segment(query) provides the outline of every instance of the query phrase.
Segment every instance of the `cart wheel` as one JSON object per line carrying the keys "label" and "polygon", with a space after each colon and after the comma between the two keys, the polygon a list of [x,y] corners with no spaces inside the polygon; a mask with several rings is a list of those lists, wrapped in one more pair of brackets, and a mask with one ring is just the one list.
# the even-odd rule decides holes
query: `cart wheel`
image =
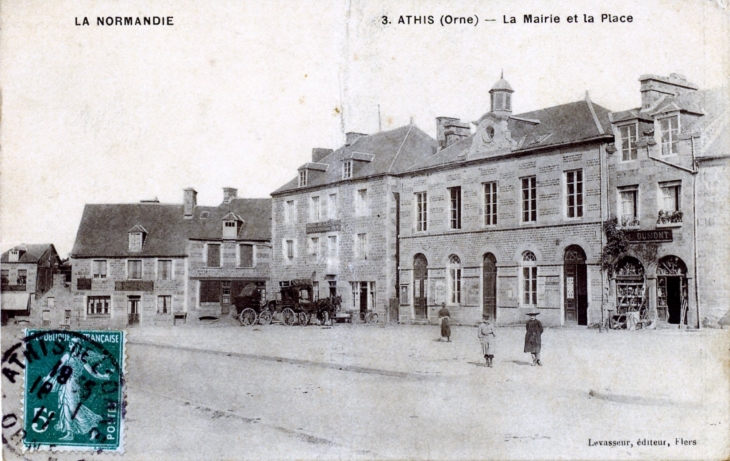
{"label": "cart wheel", "polygon": [[266,309],[265,309],[261,311],[261,312],[258,319],[260,324],[263,325],[267,325],[271,323],[272,319],[272,315],[270,311]]}
{"label": "cart wheel", "polygon": [[290,326],[294,324],[296,319],[296,316],[294,312],[291,308],[286,308],[282,310],[282,317],[283,321],[286,325]]}
{"label": "cart wheel", "polygon": [[367,323],[377,323],[378,321],[378,314],[376,313],[369,313],[367,316]]}
{"label": "cart wheel", "polygon": [[253,325],[256,321],[257,315],[254,310],[250,308],[246,308],[240,313],[239,320],[242,325],[247,326]]}
{"label": "cart wheel", "polygon": [[308,314],[304,312],[300,312],[298,315],[298,320],[300,325],[305,326],[308,324],[308,319],[309,321]]}

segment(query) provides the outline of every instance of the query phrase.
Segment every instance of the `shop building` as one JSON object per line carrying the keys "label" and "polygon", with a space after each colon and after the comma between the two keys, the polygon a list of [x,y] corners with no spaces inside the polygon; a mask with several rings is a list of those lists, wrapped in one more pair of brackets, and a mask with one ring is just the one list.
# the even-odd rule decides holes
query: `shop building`
{"label": "shop building", "polygon": [[58,272],[61,261],[53,244],[23,244],[14,247],[2,254],[0,258],[0,270],[2,299],[1,304],[3,325],[9,318],[22,317],[31,317],[33,308],[38,300],[53,286],[54,279],[53,274]]}
{"label": "shop building", "polygon": [[517,115],[512,113],[514,91],[506,80],[500,79],[483,99],[491,101],[490,111],[474,122],[475,132],[471,133],[468,124],[453,118],[440,117],[437,121],[439,152],[422,159],[401,175],[399,278],[399,317],[401,321],[436,320],[440,303],[446,303],[455,321],[468,324],[476,322],[486,313],[500,325],[524,321],[527,309],[539,309],[542,323],[552,325],[597,323],[601,320],[602,281],[599,263],[602,245],[602,223],[606,218],[605,150],[613,140],[608,110],[586,99]]}
{"label": "shop building", "polygon": [[389,131],[372,134],[347,133],[345,145],[335,150],[314,148],[312,160],[298,168],[298,176],[272,194],[272,285],[276,287],[294,279],[312,279],[315,297],[342,296],[343,309],[356,312],[375,311],[384,319],[397,320],[398,312],[388,308],[397,295],[398,224],[400,200],[398,175],[422,158],[434,154],[437,142],[415,126],[409,125]]}
{"label": "shop building", "polygon": [[667,76],[641,75],[641,107],[611,114],[612,128],[616,142],[608,151],[609,213],[616,217],[629,242],[628,254],[619,262],[611,282],[609,301],[618,313],[639,309],[646,299],[650,318],[656,317],[660,323],[698,327],[704,317],[716,321],[727,314],[727,281],[718,271],[730,253],[725,234],[729,224],[723,212],[728,194],[727,178],[728,138],[727,92],[700,89],[680,75]]}
{"label": "shop building", "polygon": [[132,204],[86,205],[71,255],[73,304],[69,322],[73,327],[120,328],[136,324],[172,324],[181,319],[191,320],[206,315],[220,316],[228,314],[241,280],[251,280],[265,284],[268,279],[268,262],[270,222],[270,199],[238,199],[235,189],[225,188],[223,202],[216,207],[197,206],[197,192],[191,188],[184,191],[184,204],[162,204],[155,200]]}

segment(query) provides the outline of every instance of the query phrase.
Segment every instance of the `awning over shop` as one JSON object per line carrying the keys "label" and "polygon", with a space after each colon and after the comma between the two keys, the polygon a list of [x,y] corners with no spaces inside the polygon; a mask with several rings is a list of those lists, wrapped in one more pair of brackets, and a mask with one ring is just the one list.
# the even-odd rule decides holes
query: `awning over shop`
{"label": "awning over shop", "polygon": [[0,308],[4,311],[26,311],[30,310],[31,303],[30,294],[28,293],[6,292],[0,293]]}

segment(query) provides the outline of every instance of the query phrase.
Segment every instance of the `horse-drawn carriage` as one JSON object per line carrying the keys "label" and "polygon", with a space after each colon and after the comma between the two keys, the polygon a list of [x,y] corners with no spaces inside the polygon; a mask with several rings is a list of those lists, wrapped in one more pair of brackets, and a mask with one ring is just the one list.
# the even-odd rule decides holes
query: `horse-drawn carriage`
{"label": "horse-drawn carriage", "polygon": [[295,279],[295,280],[280,282],[280,290],[277,294],[275,299],[267,303],[261,288],[253,283],[247,284],[235,298],[236,312],[241,324],[247,326],[256,324],[267,325],[276,319],[287,325],[294,325],[297,321],[300,325],[315,324],[323,325],[332,323],[341,305],[341,298],[337,296],[317,299],[312,281],[308,279]]}

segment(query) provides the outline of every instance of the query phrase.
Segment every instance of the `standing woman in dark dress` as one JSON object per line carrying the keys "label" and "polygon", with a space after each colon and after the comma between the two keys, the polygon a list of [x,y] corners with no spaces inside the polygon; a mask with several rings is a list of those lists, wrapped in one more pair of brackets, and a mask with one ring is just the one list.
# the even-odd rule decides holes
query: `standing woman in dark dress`
{"label": "standing woman in dark dress", "polygon": [[526,331],[524,351],[526,353],[531,353],[533,361],[532,365],[543,366],[540,360],[541,342],[541,335],[543,331],[543,327],[540,321],[536,318],[539,313],[538,311],[532,311],[527,314],[529,318],[526,324]]}
{"label": "standing woman in dark dress", "polygon": [[441,329],[441,338],[447,338],[447,342],[450,342],[450,336],[451,332],[450,323],[450,313],[446,306],[442,301],[441,308],[438,312],[439,321]]}

